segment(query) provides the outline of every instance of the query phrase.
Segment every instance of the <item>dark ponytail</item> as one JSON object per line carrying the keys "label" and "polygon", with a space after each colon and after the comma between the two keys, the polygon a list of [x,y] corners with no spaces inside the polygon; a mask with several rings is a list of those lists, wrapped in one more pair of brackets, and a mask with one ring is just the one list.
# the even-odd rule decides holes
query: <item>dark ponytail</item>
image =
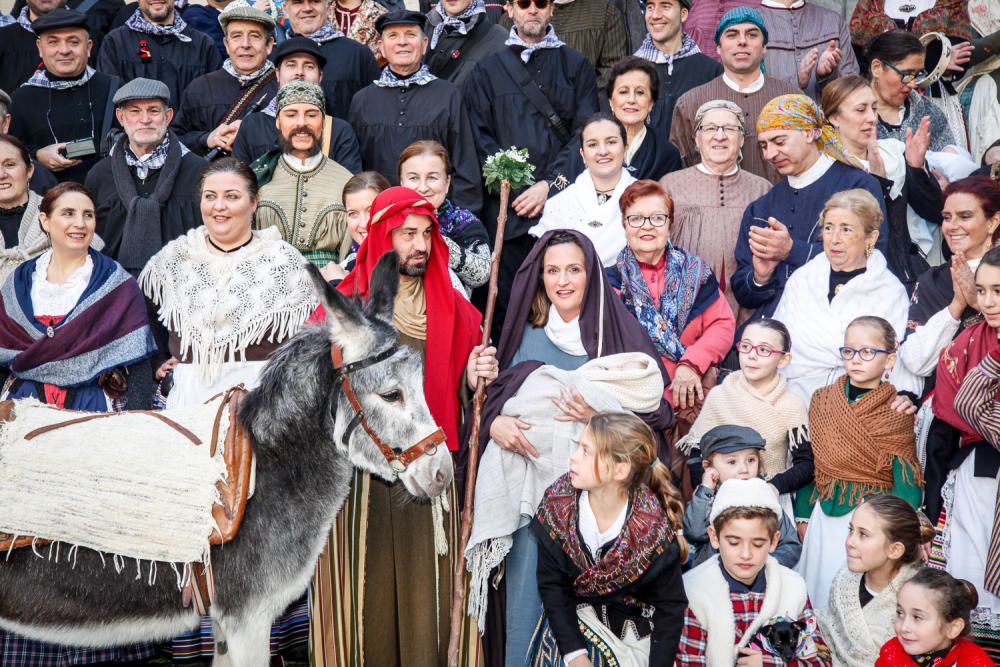
{"label": "dark ponytail", "polygon": [[890,543],[901,543],[904,547],[904,552],[897,564],[896,572],[902,566],[921,562],[921,546],[934,538],[934,527],[928,522],[924,523],[921,519],[920,513],[900,497],[884,494],[867,499],[862,505],[875,513],[883,522],[883,532]]}
{"label": "dark ponytail", "polygon": [[934,593],[934,605],[944,620],[949,623],[960,618],[964,623],[964,627],[960,636],[968,635],[971,629],[971,612],[978,606],[978,593],[974,585],[963,579],[957,579],[945,571],[926,567],[920,570],[904,585],[915,585],[920,586]]}

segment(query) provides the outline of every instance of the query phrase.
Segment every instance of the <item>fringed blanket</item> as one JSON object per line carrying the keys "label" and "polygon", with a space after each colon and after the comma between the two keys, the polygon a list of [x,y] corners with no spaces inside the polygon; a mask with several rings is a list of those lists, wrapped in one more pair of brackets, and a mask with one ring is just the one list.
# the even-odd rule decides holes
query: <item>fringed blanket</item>
{"label": "fringed blanket", "polygon": [[662,378],[655,360],[643,353],[621,353],[591,360],[575,371],[565,371],[552,366],[542,366],[527,377],[516,394],[505,403],[501,414],[515,416],[532,427],[523,433],[541,455],[537,459],[504,450],[492,442],[484,450],[477,478],[473,527],[466,553],[471,577],[468,614],[476,618],[480,627],[485,627],[487,577],[503,561],[510,549],[512,533],[529,522],[549,486],[569,470],[569,461],[585,425],[578,422],[555,421],[554,417],[559,413],[552,399],[559,398],[561,389],[575,387],[591,407],[598,411],[619,411],[652,412],[658,408],[663,392]]}
{"label": "fringed blanket", "polygon": [[182,426],[187,435],[149,413],[129,412],[94,419],[36,434],[32,432],[89,414],[59,410],[32,400],[16,401],[13,420],[0,424],[0,532],[64,543],[71,551],[84,547],[133,559],[171,563],[206,562],[211,534],[217,529],[211,509],[218,498],[216,482],[224,479],[223,445],[229,423],[227,406],[220,421],[215,458],[210,456],[213,429],[223,396],[203,405],[156,413]]}

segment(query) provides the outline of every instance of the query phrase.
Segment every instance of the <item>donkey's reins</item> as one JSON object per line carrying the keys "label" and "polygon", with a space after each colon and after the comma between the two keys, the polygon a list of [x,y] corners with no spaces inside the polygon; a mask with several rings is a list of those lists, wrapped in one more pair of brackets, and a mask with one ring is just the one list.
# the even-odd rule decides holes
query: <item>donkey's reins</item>
{"label": "donkey's reins", "polygon": [[405,450],[391,447],[380,438],[368,422],[361,404],[350,383],[350,374],[355,371],[366,368],[386,360],[398,351],[398,345],[393,345],[376,355],[348,364],[344,364],[342,350],[335,342],[331,347],[331,359],[343,392],[355,414],[345,430],[342,439],[342,444],[346,447],[354,430],[360,425],[380,450],[392,469],[397,475],[405,471],[408,465],[424,454],[435,455],[438,446],[445,442],[444,432],[440,428]]}

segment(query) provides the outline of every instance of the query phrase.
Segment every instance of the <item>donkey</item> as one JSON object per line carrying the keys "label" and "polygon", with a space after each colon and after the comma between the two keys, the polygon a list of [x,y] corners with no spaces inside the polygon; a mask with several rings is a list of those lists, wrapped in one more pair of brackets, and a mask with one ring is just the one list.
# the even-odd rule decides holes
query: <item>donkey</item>
{"label": "donkey", "polygon": [[[269,663],[269,630],[274,619],[306,589],[326,537],[347,495],[353,465],[387,480],[399,480],[410,495],[421,500],[441,494],[453,478],[452,460],[446,448],[433,446],[412,461],[391,460],[392,449],[398,453],[437,430],[424,398],[422,361],[416,351],[398,344],[391,318],[398,284],[399,257],[390,251],[380,260],[374,272],[370,300],[364,305],[333,290],[314,267],[308,267],[327,313],[326,326],[308,326],[278,349],[263,371],[259,385],[245,399],[238,418],[248,431],[256,458],[256,484],[239,532],[233,541],[210,549],[216,591],[211,610],[217,641],[216,663],[225,651],[233,667],[266,667]],[[100,553],[79,548],[73,560],[40,558],[28,547],[0,555],[0,627],[35,639],[63,644],[96,647],[168,639],[198,626],[196,611],[183,607],[176,575],[162,564],[154,582],[145,574],[139,579],[127,569],[120,573]],[[363,412],[362,429],[330,358],[333,344],[342,349],[343,367]],[[371,437],[382,439],[389,455]]]}

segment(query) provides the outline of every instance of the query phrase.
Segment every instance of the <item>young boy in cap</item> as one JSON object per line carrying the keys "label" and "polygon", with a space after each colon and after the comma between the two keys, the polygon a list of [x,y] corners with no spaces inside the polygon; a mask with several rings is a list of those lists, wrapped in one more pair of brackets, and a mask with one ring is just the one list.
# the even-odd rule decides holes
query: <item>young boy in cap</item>
{"label": "young boy in cap", "polygon": [[[689,603],[677,655],[676,665],[704,665],[708,667],[754,667],[766,665],[793,665],[797,667],[830,665],[829,651],[819,633],[803,579],[771,556],[779,542],[778,519],[781,512],[777,497],[763,479],[730,479],[719,487],[709,518],[708,534],[712,545],[720,553],[683,575]],[[792,621],[799,637],[788,642],[794,647],[794,659],[786,661],[776,653],[778,648],[767,636],[766,625]]]}
{"label": "young boy in cap", "polygon": [[[756,430],[747,427],[732,425],[719,425],[707,431],[701,440],[703,468],[702,480],[685,508],[684,533],[692,548],[696,549],[694,563],[698,565],[717,553],[717,548],[710,541],[709,532],[711,528],[709,518],[713,511],[717,491],[721,485],[731,479],[761,479],[760,468],[760,453],[765,447],[765,440]],[[777,514],[779,521],[778,530],[780,534],[774,554],[775,559],[783,566],[791,568],[798,562],[802,548],[793,520],[779,506]],[[767,489],[773,494],[777,503],[778,492],[768,484]]]}

